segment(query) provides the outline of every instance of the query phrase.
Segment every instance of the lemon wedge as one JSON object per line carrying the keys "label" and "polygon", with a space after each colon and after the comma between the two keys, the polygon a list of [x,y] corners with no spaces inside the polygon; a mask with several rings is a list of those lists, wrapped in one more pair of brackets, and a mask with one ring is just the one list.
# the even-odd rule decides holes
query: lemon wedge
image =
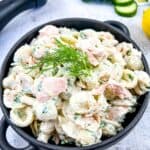
{"label": "lemon wedge", "polygon": [[142,21],[142,26],[143,30],[148,37],[150,38],[150,8],[147,8],[145,11],[144,9]]}

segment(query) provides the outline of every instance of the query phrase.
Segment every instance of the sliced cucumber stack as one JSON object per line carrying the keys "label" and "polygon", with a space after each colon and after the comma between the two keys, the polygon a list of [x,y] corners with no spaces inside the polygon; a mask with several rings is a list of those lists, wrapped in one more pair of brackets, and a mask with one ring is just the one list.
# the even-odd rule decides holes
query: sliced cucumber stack
{"label": "sliced cucumber stack", "polygon": [[133,3],[123,6],[116,5],[115,7],[115,11],[120,15],[122,16],[131,17],[135,15],[137,11],[137,4],[138,3],[134,2]]}
{"label": "sliced cucumber stack", "polygon": [[116,5],[122,5],[122,6],[130,4],[135,1],[133,0],[113,0],[113,3]]}
{"label": "sliced cucumber stack", "polygon": [[122,16],[129,17],[131,17],[135,15],[137,11],[137,7],[138,7],[136,2],[133,0],[113,0],[113,2],[115,6],[114,5],[116,13]]}

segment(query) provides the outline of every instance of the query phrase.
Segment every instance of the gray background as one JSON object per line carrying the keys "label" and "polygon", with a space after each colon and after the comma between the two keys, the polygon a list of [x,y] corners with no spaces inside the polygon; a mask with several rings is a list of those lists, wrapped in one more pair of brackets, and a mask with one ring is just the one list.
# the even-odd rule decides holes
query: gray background
{"label": "gray background", "polygon": [[[141,26],[141,21],[143,9],[147,6],[143,6],[138,9],[138,13],[135,17],[131,18],[124,18],[117,15],[114,12],[113,6],[107,3],[92,3],[88,4],[84,3],[80,0],[49,0],[47,4],[43,7],[39,9],[32,9],[24,12],[12,20],[3,30],[0,34],[0,66],[7,53],[16,41],[24,34],[38,25],[42,24],[54,19],[70,17],[80,17],[91,18],[99,20],[117,20],[122,22],[127,25],[131,33],[131,36],[141,48],[147,59],[150,65],[150,40],[146,37],[142,31]],[[110,150],[150,150],[150,104],[144,114],[144,115],[138,124],[130,134],[120,142],[109,149]],[[28,143],[23,140],[10,128],[7,135],[9,141],[16,146],[22,147]],[[0,118],[2,117],[2,113],[0,110]]]}

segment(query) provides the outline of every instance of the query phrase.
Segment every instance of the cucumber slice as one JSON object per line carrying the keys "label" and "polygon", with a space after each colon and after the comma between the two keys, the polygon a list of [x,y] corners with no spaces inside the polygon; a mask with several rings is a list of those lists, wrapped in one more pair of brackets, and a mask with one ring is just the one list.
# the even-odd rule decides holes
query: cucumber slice
{"label": "cucumber slice", "polygon": [[122,6],[130,4],[135,1],[133,0],[113,0],[113,3],[116,5],[121,5]]}
{"label": "cucumber slice", "polygon": [[93,0],[91,0],[81,0],[84,2],[89,2]]}
{"label": "cucumber slice", "polygon": [[148,0],[135,0],[140,3],[141,2],[148,2]]}
{"label": "cucumber slice", "polygon": [[130,4],[129,5],[123,6],[116,5],[115,8],[116,13],[117,13],[122,16],[131,17],[135,15],[137,11],[137,4],[138,3],[134,2]]}

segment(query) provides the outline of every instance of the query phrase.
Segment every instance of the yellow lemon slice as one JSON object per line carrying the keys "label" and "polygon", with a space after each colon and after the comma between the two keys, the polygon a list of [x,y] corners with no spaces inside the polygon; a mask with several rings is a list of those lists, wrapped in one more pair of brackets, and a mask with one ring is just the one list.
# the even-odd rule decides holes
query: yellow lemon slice
{"label": "yellow lemon slice", "polygon": [[148,8],[144,11],[142,21],[142,26],[143,30],[148,37],[150,38],[150,8]]}

